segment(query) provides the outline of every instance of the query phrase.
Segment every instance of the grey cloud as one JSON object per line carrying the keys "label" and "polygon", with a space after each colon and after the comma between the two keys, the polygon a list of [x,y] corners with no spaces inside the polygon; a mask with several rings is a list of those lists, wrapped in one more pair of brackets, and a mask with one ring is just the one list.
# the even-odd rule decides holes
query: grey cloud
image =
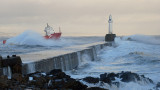
{"label": "grey cloud", "polygon": [[[120,29],[123,34],[123,29],[130,29],[132,30],[136,28],[137,30],[141,23],[150,23],[151,26],[158,27],[154,30],[160,29],[157,25],[158,22],[159,24],[160,16],[160,7],[159,5],[160,1],[158,0],[106,0],[1,0],[0,3],[0,28],[6,26],[6,30],[10,30],[9,27],[11,28],[20,25],[22,30],[28,27],[33,28],[40,26],[45,23],[48,22],[54,25],[63,25],[64,27],[65,32],[70,32],[85,33],[83,32],[78,32],[81,30],[82,31],[86,31],[86,28],[88,33],[93,31],[99,33],[98,28],[101,29],[107,28],[108,27],[103,24],[107,24],[105,17],[108,18],[108,15],[111,14],[113,15],[115,29]],[[101,35],[102,34],[106,31],[102,31]],[[146,27],[143,25],[141,25],[141,27]],[[135,30],[136,33],[138,33],[138,29],[137,31]],[[119,23],[117,28],[117,23]]]}

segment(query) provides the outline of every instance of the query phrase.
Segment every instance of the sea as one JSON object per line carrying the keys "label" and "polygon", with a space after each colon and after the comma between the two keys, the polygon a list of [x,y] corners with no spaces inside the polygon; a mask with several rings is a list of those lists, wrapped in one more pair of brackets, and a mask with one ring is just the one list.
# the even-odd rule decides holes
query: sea
{"label": "sea", "polygon": [[[151,35],[131,35],[129,36],[117,36],[114,41],[112,46],[108,46],[98,52],[97,56],[97,60],[93,61],[86,58],[80,66],[76,70],[66,71],[66,73],[70,75],[73,78],[78,79],[86,77],[86,76],[99,77],[100,74],[113,72],[116,73],[123,71],[130,71],[146,77],[151,79],[155,83],[145,83],[144,81],[130,82],[129,83],[123,82],[119,82],[121,83],[119,87],[106,85],[102,86],[98,84],[92,84],[86,83],[82,81],[82,83],[84,83],[91,87],[99,87],[106,88],[110,90],[159,90],[155,88],[157,83],[160,82],[160,35],[155,35],[149,36]],[[46,40],[39,34],[33,31],[29,30],[25,31],[19,35],[11,37],[5,36],[0,36],[0,55],[4,57],[8,55],[19,54],[23,54],[48,50],[57,50],[72,46],[88,44],[97,42],[102,41],[100,42],[104,41],[104,36],[81,36],[77,37],[69,36],[62,36],[61,39],[57,40]],[[3,45],[2,41],[7,39],[7,44]]]}

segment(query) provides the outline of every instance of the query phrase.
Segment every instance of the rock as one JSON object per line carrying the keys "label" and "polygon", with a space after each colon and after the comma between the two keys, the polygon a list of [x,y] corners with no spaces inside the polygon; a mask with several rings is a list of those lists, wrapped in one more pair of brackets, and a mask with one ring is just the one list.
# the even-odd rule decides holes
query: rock
{"label": "rock", "polygon": [[1,62],[1,67],[8,67],[9,66],[11,68],[12,74],[17,73],[22,74],[22,62],[20,57],[18,56],[13,55],[12,57],[7,56],[7,58],[2,59]]}
{"label": "rock", "polygon": [[107,76],[107,73],[103,73],[105,74],[101,74],[100,77],[100,81],[102,81],[109,84],[110,86],[112,82],[114,79],[115,81],[115,77],[118,77],[118,74],[113,73],[109,73]]}
{"label": "rock", "polygon": [[15,73],[12,75],[12,79],[17,81],[21,82],[23,79],[22,75],[18,73]]}
{"label": "rock", "polygon": [[64,87],[65,83],[62,79],[57,79],[55,80],[54,80],[52,84],[52,88],[56,89],[60,89]]}
{"label": "rock", "polygon": [[78,81],[72,81],[65,83],[64,88],[65,89],[79,90],[85,90],[87,87],[87,85],[84,85]]}
{"label": "rock", "polygon": [[125,82],[129,82],[134,81],[135,82],[136,81],[140,81],[140,78],[138,74],[129,72],[123,72],[125,73],[121,73],[120,79],[121,78],[123,79],[121,81]]}
{"label": "rock", "polygon": [[22,74],[22,64],[18,63],[15,64],[15,65],[11,67],[12,71],[12,73],[17,73]]}
{"label": "rock", "polygon": [[99,82],[99,78],[89,77],[85,77],[87,78],[83,78],[83,80],[89,83],[93,83],[94,84]]}
{"label": "rock", "polygon": [[86,89],[87,90],[108,90],[110,89],[106,89],[98,87],[91,87]]}
{"label": "rock", "polygon": [[129,72],[123,72],[123,71],[120,73],[116,73],[118,74],[112,73],[110,73],[106,74],[108,73],[100,74],[100,80],[103,84],[104,81],[104,83],[108,83],[110,85],[114,84],[114,86],[115,84],[118,88],[120,84],[118,81],[115,81],[115,78],[119,78],[119,80],[121,80],[123,82],[130,82],[141,81],[145,81],[147,83],[153,83],[153,81],[151,79],[147,78],[143,75],[139,75],[135,73]]}
{"label": "rock", "polygon": [[0,75],[3,75],[3,70],[4,69],[0,68]]}
{"label": "rock", "polygon": [[41,76],[42,77],[33,77],[34,81],[35,79],[35,84],[34,82],[35,86],[36,86],[40,88],[43,88],[43,84],[44,86],[46,82],[47,83],[46,79],[45,78]]}
{"label": "rock", "polygon": [[120,86],[120,82],[112,82],[112,84],[116,85],[118,88]]}
{"label": "rock", "polygon": [[111,85],[111,80],[108,76],[107,78],[107,73],[103,73],[105,74],[100,74],[100,81],[107,83],[110,85]]}
{"label": "rock", "polygon": [[106,79],[107,75],[107,73],[103,73],[105,74],[100,74],[100,81],[104,81]]}
{"label": "rock", "polygon": [[8,86],[8,80],[7,76],[3,75],[1,75],[0,78],[0,88],[7,88]]}
{"label": "rock", "polygon": [[55,69],[51,71],[48,73],[54,75],[59,73],[63,71],[60,69]]}
{"label": "rock", "polygon": [[0,54],[0,60],[2,60],[2,56]]}
{"label": "rock", "polygon": [[156,86],[156,88],[160,88],[160,82],[158,82]]}
{"label": "rock", "polygon": [[56,77],[60,79],[63,78],[67,77],[65,76],[67,75],[63,72],[58,72],[60,73],[56,73]]}
{"label": "rock", "polygon": [[24,75],[21,82],[22,84],[26,84],[29,80],[29,76],[28,75]]}
{"label": "rock", "polygon": [[110,73],[106,76],[111,80],[115,80],[115,77],[118,77],[119,75],[114,73]]}
{"label": "rock", "polygon": [[37,72],[39,71],[32,73],[28,74],[29,77],[33,77],[34,76],[38,77],[42,76],[41,72]]}

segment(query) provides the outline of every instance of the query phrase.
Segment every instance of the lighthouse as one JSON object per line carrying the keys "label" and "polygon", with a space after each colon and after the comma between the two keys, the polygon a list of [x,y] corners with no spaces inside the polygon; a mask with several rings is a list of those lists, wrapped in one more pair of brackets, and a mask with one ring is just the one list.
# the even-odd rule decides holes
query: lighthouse
{"label": "lighthouse", "polygon": [[107,34],[112,34],[112,22],[113,24],[112,16],[110,14],[108,22],[109,24],[109,33]]}
{"label": "lighthouse", "polygon": [[109,15],[108,25],[109,23],[108,28],[108,34],[106,34],[105,39],[105,41],[114,41],[114,39],[116,36],[116,34],[113,34],[112,27],[113,24],[112,15]]}

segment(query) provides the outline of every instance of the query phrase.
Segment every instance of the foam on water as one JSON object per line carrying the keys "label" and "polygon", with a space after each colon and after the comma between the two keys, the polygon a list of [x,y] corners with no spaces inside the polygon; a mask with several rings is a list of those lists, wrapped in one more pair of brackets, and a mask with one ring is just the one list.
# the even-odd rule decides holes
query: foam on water
{"label": "foam on water", "polygon": [[[27,30],[17,36],[13,37],[5,37],[7,36],[3,37],[4,36],[0,37],[0,55],[4,56],[8,55],[19,54],[23,54],[33,52],[35,52],[47,50],[52,50],[50,49],[55,50],[62,49],[66,47],[80,45],[91,43],[97,42],[98,41],[102,41],[103,39],[103,37],[63,37],[63,33],[60,39],[56,40],[51,39],[47,40],[43,38],[43,36],[36,32],[29,30]],[[7,40],[7,43],[4,45],[2,44],[3,40]]]}
{"label": "foam on water", "polygon": [[70,41],[62,40],[64,39],[56,40],[47,40],[42,36],[39,34],[33,31],[29,30],[26,31],[19,35],[15,37],[8,39],[6,44],[10,44],[23,45],[33,45],[48,46],[63,46],[67,45],[72,44]]}
{"label": "foam on water", "polygon": [[128,39],[132,40],[144,43],[151,44],[156,44],[160,45],[160,38],[155,37],[155,36],[141,35],[133,35],[129,36],[123,37],[126,41]]}
{"label": "foam on water", "polygon": [[[160,78],[160,70],[159,72],[160,64],[160,43],[158,42],[160,39],[149,36],[139,35],[133,35],[135,36],[131,36],[123,37],[124,38],[117,37],[115,40],[115,45],[111,47],[107,47],[99,52],[98,57],[99,59],[100,57],[100,61],[92,61],[88,60],[88,66],[82,67],[81,68],[76,70],[74,75],[73,71],[72,73],[66,72],[68,73],[74,78],[83,78],[87,76],[98,77],[99,77],[100,74],[107,72],[107,73],[114,72],[129,71],[140,74],[140,75],[144,75],[147,77],[148,77],[154,81],[154,84],[150,84],[143,82],[145,81],[138,82],[134,82],[126,83],[122,82],[120,83],[120,87],[108,87],[107,85],[103,87],[113,90],[147,90],[152,89],[154,88],[156,83],[160,81],[159,76]],[[132,39],[127,39],[130,38]]]}
{"label": "foam on water", "polygon": [[[100,84],[90,85],[91,86],[98,86],[110,89],[111,90],[144,90],[153,89],[153,88],[157,82],[160,82],[160,70],[159,72],[160,64],[160,38],[156,38],[152,36],[140,35],[134,35],[130,36],[122,37],[123,38],[117,37],[115,40],[115,45],[111,47],[107,47],[99,52],[98,51],[98,56],[99,60],[97,61],[93,61],[85,54],[84,53],[83,58],[80,62],[80,67],[76,70],[65,72],[69,74],[74,78],[83,78],[87,76],[97,77],[101,74],[107,72],[107,73],[114,72],[129,71],[137,73],[141,75],[143,74],[147,77],[148,77],[154,81],[154,84],[150,84],[143,82],[145,81],[137,82],[130,82],[128,83],[120,82],[120,87],[112,86],[110,86],[106,84],[102,86]],[[57,49],[58,47],[62,48],[66,46],[72,46],[82,44],[90,43],[94,41],[95,42],[101,40],[96,37],[95,37],[88,39],[88,37],[76,37],[78,38],[72,37],[66,38],[62,38],[59,40],[46,40],[39,34],[35,32],[31,31],[25,31],[25,32],[13,38],[10,38],[7,42],[8,45],[0,47],[0,51],[4,53],[5,51],[8,53],[14,51],[12,52],[18,51],[16,52],[24,53],[21,51],[28,52],[27,50],[34,51],[34,49],[39,50],[54,49],[52,48]],[[16,44],[14,45],[9,45],[11,44]],[[10,48],[12,49],[7,49]],[[13,49],[15,50],[10,50]]]}

